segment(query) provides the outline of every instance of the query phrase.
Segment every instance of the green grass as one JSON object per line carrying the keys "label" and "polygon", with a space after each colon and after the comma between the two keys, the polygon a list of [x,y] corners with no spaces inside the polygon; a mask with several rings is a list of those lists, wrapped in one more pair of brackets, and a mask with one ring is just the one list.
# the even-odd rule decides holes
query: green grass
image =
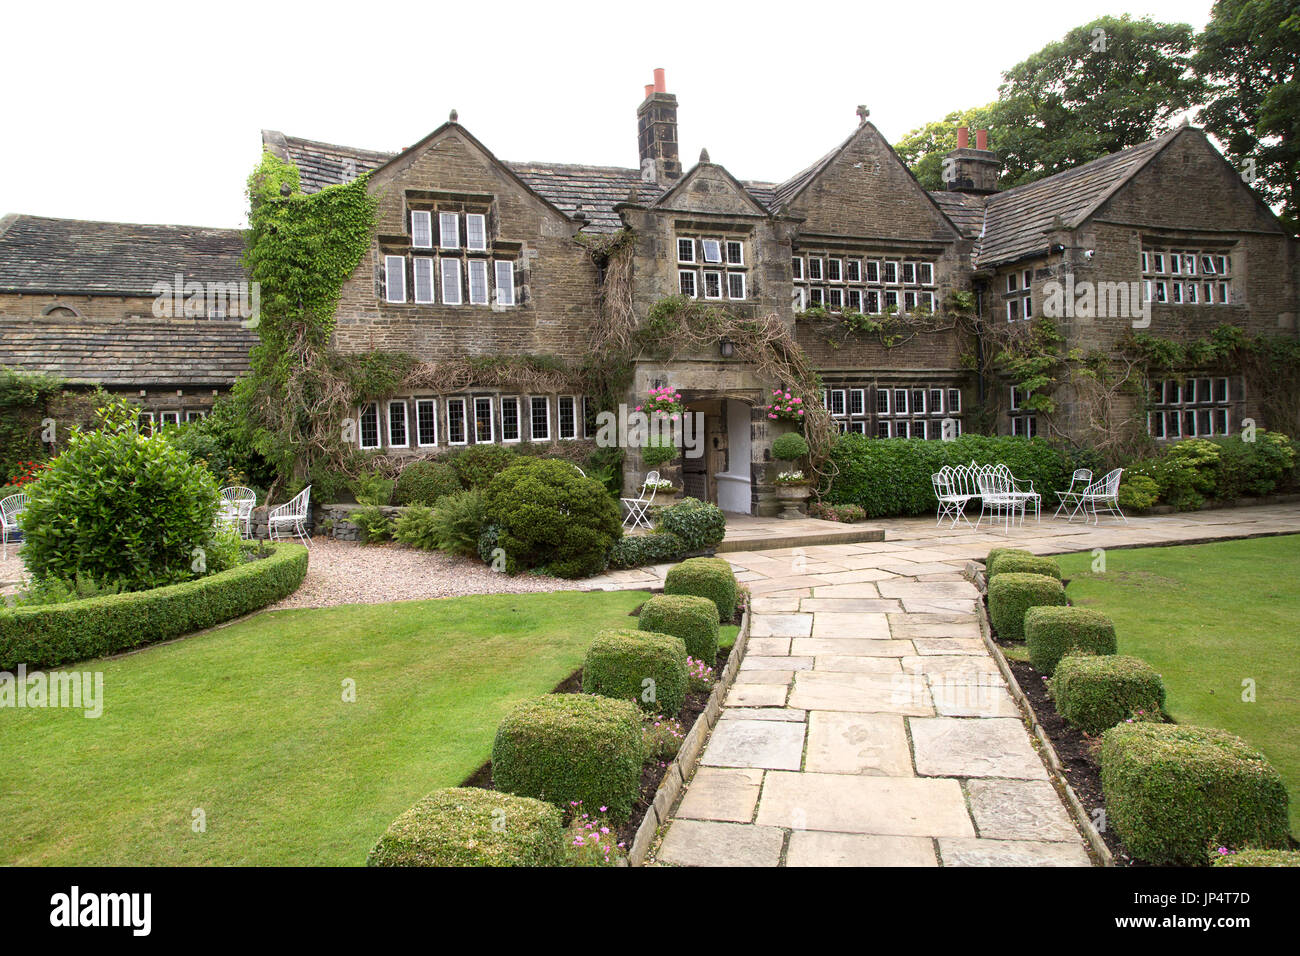
{"label": "green grass", "polygon": [[[262,614],[241,623],[120,658],[70,666],[68,670],[103,670],[105,711],[97,720],[69,710],[0,708],[0,864],[354,865],[363,863],[367,851],[392,820],[432,789],[458,784],[489,758],[496,725],[515,701],[547,692],[580,666],[592,636],[599,629],[626,625],[631,609],[645,600],[644,592],[562,593],[488,596]],[[206,813],[206,833],[191,829],[196,807]],[[343,702],[344,680],[355,680],[356,703]]]}
{"label": "green grass", "polygon": [[[1120,653],[1144,658],[1161,673],[1167,688],[1166,711],[1179,723],[1222,728],[1239,735],[1261,750],[1283,775],[1289,791],[1292,833],[1300,833],[1300,628],[1300,536],[1282,536],[1178,547],[1107,550],[1105,573],[1093,573],[1091,553],[1060,556],[1063,575],[1071,580],[1066,592],[1075,604],[1103,611],[1115,621]],[[1254,680],[1256,702],[1243,702],[1243,680]]]}

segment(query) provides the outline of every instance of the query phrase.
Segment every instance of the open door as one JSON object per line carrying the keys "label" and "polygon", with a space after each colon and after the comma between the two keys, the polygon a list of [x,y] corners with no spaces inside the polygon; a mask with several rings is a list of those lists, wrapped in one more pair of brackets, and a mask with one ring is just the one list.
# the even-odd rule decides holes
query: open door
{"label": "open door", "polygon": [[726,427],[725,468],[714,474],[718,506],[725,512],[747,515],[751,513],[751,409],[747,403],[735,400],[725,400],[722,409]]}

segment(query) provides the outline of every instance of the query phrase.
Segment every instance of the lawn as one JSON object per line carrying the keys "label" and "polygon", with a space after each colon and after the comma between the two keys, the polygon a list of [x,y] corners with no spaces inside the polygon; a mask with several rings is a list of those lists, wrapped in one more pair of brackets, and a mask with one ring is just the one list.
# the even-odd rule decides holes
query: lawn
{"label": "lawn", "polygon": [[[487,760],[498,721],[516,700],[547,692],[577,668],[597,628],[635,625],[627,614],[645,599],[645,592],[498,595],[262,614],[234,625],[127,656],[65,668],[104,672],[104,711],[97,720],[72,710],[0,708],[0,864],[357,865],[391,820],[433,788],[456,785]],[[345,680],[355,682],[355,703],[343,701]],[[206,832],[194,832],[197,809],[204,813]]]}
{"label": "lawn", "polygon": [[[1265,754],[1285,778],[1290,796],[1292,834],[1300,834],[1300,588],[1300,536],[1283,536],[1179,547],[1107,550],[1104,573],[1093,573],[1091,552],[1059,557],[1064,576],[1071,579],[1066,592],[1076,605],[1102,610],[1116,622],[1120,653],[1144,658],[1162,674],[1167,690],[1167,709],[1171,717],[1181,723],[1223,728],[1244,737]],[[1246,680],[1254,683],[1255,702],[1243,701]]]}

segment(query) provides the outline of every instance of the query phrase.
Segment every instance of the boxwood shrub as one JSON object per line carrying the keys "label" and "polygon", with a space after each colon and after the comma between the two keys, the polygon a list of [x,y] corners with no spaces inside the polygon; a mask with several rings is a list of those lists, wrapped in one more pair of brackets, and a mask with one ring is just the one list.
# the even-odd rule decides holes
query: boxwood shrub
{"label": "boxwood shrub", "polygon": [[13,670],[20,662],[30,667],[42,667],[108,655],[174,638],[221,623],[262,608],[294,592],[301,585],[308,567],[308,551],[303,545],[286,543],[273,545],[273,554],[194,581],[143,591],[121,593],[62,604],[0,609],[0,670]]}
{"label": "boxwood shrub", "polygon": [[1066,605],[1065,593],[1060,580],[1042,575],[1018,573],[1011,572],[996,576],[988,582],[988,609],[991,622],[1001,640],[1021,640],[1024,636],[1024,619],[1026,611],[1031,607],[1047,605]]}
{"label": "boxwood shrub", "polygon": [[448,462],[421,460],[412,463],[403,468],[396,481],[393,494],[393,503],[400,506],[413,505],[434,506],[442,497],[462,491],[462,486],[455,470]]}
{"label": "boxwood shrub", "polygon": [[1066,606],[1034,606],[1027,609],[1024,615],[1023,630],[1030,662],[1041,674],[1051,676],[1061,658],[1070,653],[1108,655],[1117,653],[1117,643],[1114,625],[1108,616],[1095,610]]}
{"label": "boxwood shrub", "polygon": [[607,807],[611,818],[621,822],[629,818],[638,793],[643,754],[641,711],[630,701],[589,694],[555,694],[526,700],[515,706],[499,725],[492,751],[493,783],[498,790],[544,800],[564,810],[571,806],[571,801],[582,801],[585,807]]}
{"label": "boxwood shrub", "polygon": [[991,578],[1001,573],[1026,573],[1046,575],[1060,580],[1062,576],[1059,564],[1056,559],[1017,552],[1003,552],[987,567],[987,577]]}
{"label": "boxwood shrub", "polygon": [[729,624],[734,617],[738,593],[738,588],[734,573],[727,562],[720,558],[690,558],[669,569],[665,578],[664,593],[692,595],[709,598],[717,606],[720,622]]}
{"label": "boxwood shrub", "polygon": [[[1123,656],[1068,655],[1059,660],[1049,686],[1057,711],[1070,725],[1095,736],[1127,719],[1160,720],[1166,693],[1161,678],[1149,664],[1138,658]],[[1056,610],[1037,608],[1030,611]]]}
{"label": "boxwood shrub", "polygon": [[1023,549],[1001,547],[991,549],[986,557],[985,562],[986,575],[991,569],[996,559],[1002,555],[1007,554],[1019,555],[1029,557],[1033,557],[1033,553]]}
{"label": "boxwood shrub", "polygon": [[1100,772],[1108,820],[1135,858],[1154,864],[1204,864],[1211,846],[1285,848],[1288,844],[1288,796],[1279,772],[1243,740],[1222,730],[1158,723],[1123,723],[1103,733],[1100,755]]}
{"label": "boxwood shrub", "polygon": [[670,532],[661,531],[653,533],[625,536],[615,543],[611,550],[609,562],[611,569],[627,569],[661,563],[667,563],[679,560],[688,550],[681,538]]}
{"label": "boxwood shrub", "polygon": [[724,513],[715,505],[688,497],[677,503],[660,511],[658,519],[658,530],[674,534],[684,543],[687,553],[709,550],[722,541],[725,535],[726,521]]}
{"label": "boxwood shrub", "polygon": [[564,855],[562,814],[558,808],[539,800],[477,788],[446,788],[431,793],[395,819],[368,854],[367,865],[390,867],[507,867],[560,865]]}
{"label": "boxwood shrub", "polygon": [[683,706],[687,689],[687,649],[681,638],[669,634],[626,628],[605,630],[597,633],[585,656],[582,674],[582,688],[585,693],[636,702],[643,710],[675,716]]}
{"label": "boxwood shrub", "polygon": [[652,596],[642,607],[639,616],[639,626],[642,630],[674,635],[683,641],[688,655],[713,667],[718,651],[719,622],[717,606],[709,598],[683,594]]}
{"label": "boxwood shrub", "polygon": [[1272,850],[1246,849],[1235,853],[1220,854],[1216,852],[1211,853],[1211,861],[1214,866],[1227,867],[1300,867],[1300,851],[1292,850]]}

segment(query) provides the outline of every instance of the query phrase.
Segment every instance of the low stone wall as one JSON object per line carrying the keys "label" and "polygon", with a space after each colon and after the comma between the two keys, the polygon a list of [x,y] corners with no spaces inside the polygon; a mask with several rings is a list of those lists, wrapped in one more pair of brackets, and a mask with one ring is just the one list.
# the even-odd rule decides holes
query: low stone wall
{"label": "low stone wall", "polygon": [[[344,541],[360,541],[359,527],[350,520],[351,514],[366,507],[358,504],[335,503],[323,505],[320,509],[319,527],[332,538]],[[398,517],[406,510],[402,507],[392,506],[381,506],[380,511],[391,519]]]}
{"label": "low stone wall", "polygon": [[[269,539],[269,527],[267,517],[270,509],[265,506],[260,506],[253,509],[250,526],[253,539]],[[305,528],[309,536],[313,533],[316,523],[315,518],[316,510],[308,515],[304,523]]]}

